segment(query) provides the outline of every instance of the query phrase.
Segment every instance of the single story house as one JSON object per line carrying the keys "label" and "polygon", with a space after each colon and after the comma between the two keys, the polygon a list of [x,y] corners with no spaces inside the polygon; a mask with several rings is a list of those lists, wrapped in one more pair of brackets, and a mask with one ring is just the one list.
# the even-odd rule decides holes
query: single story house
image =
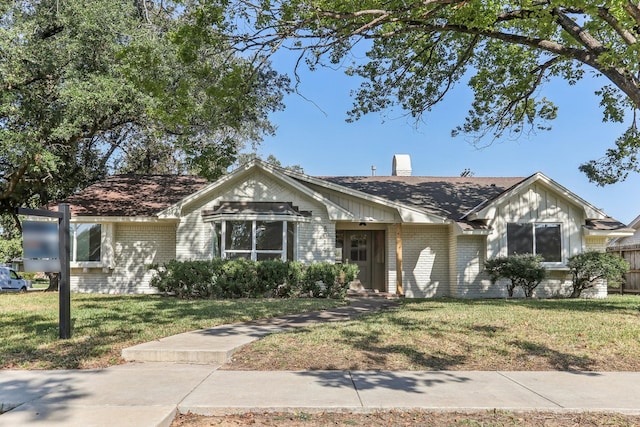
{"label": "single story house", "polygon": [[[568,257],[586,250],[605,251],[608,239],[633,234],[627,227],[541,173],[525,177],[500,178],[412,176],[409,155],[395,155],[392,176],[352,176],[314,177],[273,166],[256,159],[211,183],[194,176],[138,175],[113,176],[68,198],[72,215],[71,287],[73,291],[111,293],[154,293],[149,283],[153,273],[146,266],[171,260],[206,260],[214,257],[233,258],[297,260],[308,263],[319,261],[356,263],[360,269],[359,279],[363,288],[411,297],[433,297],[446,296],[466,298],[507,296],[504,284],[492,285],[483,269],[484,260],[495,256],[527,252],[541,254],[551,275],[534,293],[538,298],[563,293],[570,282],[565,265]],[[601,286],[591,296],[606,296],[606,286]]]}

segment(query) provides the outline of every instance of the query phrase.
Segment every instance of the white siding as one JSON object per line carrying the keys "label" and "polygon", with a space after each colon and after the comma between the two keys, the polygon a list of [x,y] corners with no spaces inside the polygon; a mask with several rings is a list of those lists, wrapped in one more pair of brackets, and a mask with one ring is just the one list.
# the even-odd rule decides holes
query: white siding
{"label": "white siding", "polygon": [[212,255],[212,235],[211,224],[203,222],[201,214],[202,210],[210,210],[222,201],[291,202],[302,211],[312,211],[311,221],[298,223],[296,228],[298,245],[295,251],[297,260],[306,262],[317,261],[335,261],[335,226],[329,219],[325,206],[294,189],[264,173],[257,171],[248,176],[244,181],[232,183],[214,194],[207,200],[201,200],[185,208],[177,232],[176,258],[180,260],[210,259]]}
{"label": "white siding", "polygon": [[[566,264],[569,257],[587,250],[605,251],[606,238],[584,238],[582,226],[585,222],[584,212],[581,206],[575,205],[565,197],[538,181],[497,205],[488,221],[491,231],[485,242],[482,237],[460,236],[456,240],[457,273],[455,281],[458,289],[454,295],[467,298],[488,297],[507,297],[506,279],[492,285],[483,271],[483,264],[486,258],[507,255],[507,223],[511,222],[532,223],[537,222],[560,223],[562,236],[562,265]],[[571,279],[567,267],[557,266],[548,266],[548,277],[534,290],[534,297],[543,298],[569,295],[571,288]],[[585,293],[586,297],[606,297],[606,285],[600,284],[596,289]],[[523,297],[522,290],[517,288],[514,297]]]}
{"label": "white siding", "polygon": [[311,184],[306,184],[327,199],[352,213],[356,219],[392,223],[397,221],[397,210],[345,194],[330,190],[324,187]]}
{"label": "white siding", "polygon": [[507,223],[514,222],[532,223],[537,222],[560,223],[562,236],[562,254],[563,264],[571,256],[582,252],[584,245],[582,231],[582,226],[585,220],[582,208],[571,203],[565,198],[541,183],[535,183],[497,206],[494,217],[489,220],[489,226],[493,229],[488,238],[488,257],[507,256]]}
{"label": "white siding", "polygon": [[[543,223],[561,223],[562,249],[562,264],[566,264],[568,257],[583,252],[585,245],[582,229],[585,219],[582,207],[573,204],[563,196],[542,183],[538,182],[523,189],[515,195],[499,204],[495,211],[495,217],[488,222],[492,230],[487,239],[487,257],[507,256],[507,224],[511,222],[530,223],[538,222]],[[536,289],[533,296],[540,298],[568,295],[570,287],[570,279],[567,269],[561,267],[548,270],[548,277]],[[502,280],[492,286],[486,278],[479,279],[480,289],[487,288],[482,296],[493,297],[507,297],[506,281]],[[521,289],[516,288],[514,296],[520,297],[524,296]],[[469,292],[468,297],[476,297],[476,292]]]}

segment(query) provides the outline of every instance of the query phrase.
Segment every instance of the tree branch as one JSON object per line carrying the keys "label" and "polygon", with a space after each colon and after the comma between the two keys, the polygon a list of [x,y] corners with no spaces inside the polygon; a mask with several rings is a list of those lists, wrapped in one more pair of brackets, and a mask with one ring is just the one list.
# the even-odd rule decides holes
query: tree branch
{"label": "tree branch", "polygon": [[619,22],[614,16],[610,14],[608,9],[601,7],[598,10],[598,15],[613,28],[616,32],[624,41],[628,45],[632,45],[637,42],[637,38],[630,32],[624,28],[620,27]]}

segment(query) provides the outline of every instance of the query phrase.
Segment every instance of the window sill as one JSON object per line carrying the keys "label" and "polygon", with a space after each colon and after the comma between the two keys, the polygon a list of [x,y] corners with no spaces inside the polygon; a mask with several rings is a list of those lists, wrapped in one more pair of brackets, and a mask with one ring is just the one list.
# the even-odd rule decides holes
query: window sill
{"label": "window sill", "polygon": [[70,268],[102,268],[107,267],[107,265],[100,261],[84,261],[82,262],[70,262]]}
{"label": "window sill", "polygon": [[554,271],[569,271],[569,269],[566,265],[560,264],[548,264],[542,263],[543,267],[547,270]]}

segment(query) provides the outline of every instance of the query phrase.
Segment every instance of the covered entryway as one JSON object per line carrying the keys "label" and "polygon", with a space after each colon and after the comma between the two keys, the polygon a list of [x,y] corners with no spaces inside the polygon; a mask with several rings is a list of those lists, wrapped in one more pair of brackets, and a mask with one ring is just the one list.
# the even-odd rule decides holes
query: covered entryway
{"label": "covered entryway", "polygon": [[364,288],[381,292],[386,292],[385,267],[385,230],[341,230],[336,232],[336,262],[347,262],[357,264],[360,271],[358,278]]}

